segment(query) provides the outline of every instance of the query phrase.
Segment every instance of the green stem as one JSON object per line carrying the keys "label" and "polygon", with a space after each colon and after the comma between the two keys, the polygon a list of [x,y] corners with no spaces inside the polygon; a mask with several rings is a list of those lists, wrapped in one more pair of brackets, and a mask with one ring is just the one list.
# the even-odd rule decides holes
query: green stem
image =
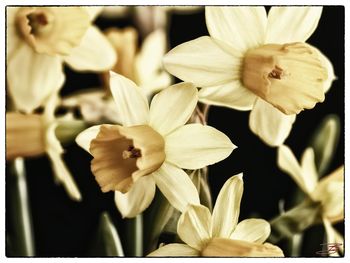
{"label": "green stem", "polygon": [[24,158],[16,158],[13,163],[13,175],[11,174],[9,178],[9,187],[8,191],[10,191],[12,201],[10,210],[13,212],[13,223],[14,227],[13,232],[13,236],[8,236],[11,242],[12,250],[12,256],[34,256],[34,242],[29,202],[25,169],[24,162]]}

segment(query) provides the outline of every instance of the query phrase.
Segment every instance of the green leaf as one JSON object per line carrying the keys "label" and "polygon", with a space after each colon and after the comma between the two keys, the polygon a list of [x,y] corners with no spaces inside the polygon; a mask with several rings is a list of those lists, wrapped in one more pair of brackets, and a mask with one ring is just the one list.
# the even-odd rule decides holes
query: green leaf
{"label": "green leaf", "polygon": [[125,219],[126,227],[126,256],[131,256],[142,257],[143,255],[143,214],[139,214],[134,218],[129,219]]}
{"label": "green leaf", "polygon": [[55,133],[59,141],[63,144],[68,144],[75,140],[75,139],[77,135],[88,127],[86,123],[82,120],[70,119],[66,117],[62,117],[62,118],[57,119],[58,123],[58,125],[55,131]]}
{"label": "green leaf", "polygon": [[97,231],[96,236],[93,240],[92,246],[89,252],[90,256],[117,256],[121,257],[124,256],[124,252],[122,246],[119,235],[108,213],[104,211],[101,215],[99,225]]}
{"label": "green leaf", "polygon": [[319,176],[324,175],[327,171],[332,160],[338,144],[341,129],[339,116],[332,114],[326,116],[318,127],[315,131],[310,141],[309,145],[314,149],[315,155],[315,161]]}
{"label": "green leaf", "polygon": [[312,200],[306,199],[302,203],[290,210],[280,215],[271,221],[270,220],[271,230],[271,234],[268,240],[272,243],[276,243],[285,238],[292,238],[292,236],[296,234],[301,233],[310,226],[321,222],[321,204],[317,202],[313,202]]}
{"label": "green leaf", "polygon": [[23,158],[16,158],[11,166],[11,170],[6,179],[7,192],[9,193],[9,206],[7,210],[7,216],[11,218],[10,227],[6,230],[7,256],[34,256],[35,250],[30,206],[29,201],[24,160]]}

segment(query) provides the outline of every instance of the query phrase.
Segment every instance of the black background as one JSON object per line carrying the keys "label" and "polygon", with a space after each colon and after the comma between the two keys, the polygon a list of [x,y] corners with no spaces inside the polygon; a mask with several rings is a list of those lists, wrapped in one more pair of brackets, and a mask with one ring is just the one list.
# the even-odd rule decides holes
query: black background
{"label": "black background", "polygon": [[[87,256],[102,211],[109,211],[122,235],[123,222],[114,204],[113,193],[102,194],[90,171],[90,155],[73,143],[66,147],[65,161],[76,180],[83,196],[83,202],[79,203],[70,200],[62,187],[55,184],[47,157],[35,158],[26,161],[29,194],[32,213],[36,252],[36,256]],[[225,133],[238,148],[225,160],[209,168],[209,180],[214,199],[225,181],[231,176],[240,172],[244,172],[244,192],[241,207],[240,220],[254,216],[269,220],[278,214],[278,202],[282,199],[288,203],[296,189],[296,185],[289,176],[279,171],[276,165],[276,149],[267,146],[249,131],[248,122],[249,112],[243,112],[212,106],[210,110],[208,124]],[[337,78],[332,87],[326,95],[326,99],[324,103],[316,105],[314,109],[301,112],[298,116],[291,133],[285,143],[291,147],[298,159],[301,155],[315,129],[325,116],[332,113],[338,115],[341,121],[341,128],[344,129],[344,7],[338,6],[328,6],[323,9],[322,16],[317,29],[311,37],[308,42],[321,50],[332,61]],[[170,16],[169,39],[171,48],[186,41],[208,34],[205,24],[204,10],[189,14],[174,14]],[[77,90],[99,85],[101,79],[95,74],[84,74],[73,72],[66,67],[67,80],[61,93],[67,95]],[[316,225],[306,232],[302,256],[316,256],[315,252],[320,249],[319,244],[323,243],[322,234],[322,227]],[[124,27],[128,25],[133,25],[131,18],[125,18],[112,20],[108,19],[98,18],[95,23],[102,29],[113,26]],[[344,163],[344,135],[342,131],[339,144],[329,171],[333,170]],[[11,231],[11,213],[7,213],[6,220],[7,231]],[[7,212],[11,210],[9,197],[7,192],[6,206]],[[343,232],[343,224],[338,224],[337,228]]]}

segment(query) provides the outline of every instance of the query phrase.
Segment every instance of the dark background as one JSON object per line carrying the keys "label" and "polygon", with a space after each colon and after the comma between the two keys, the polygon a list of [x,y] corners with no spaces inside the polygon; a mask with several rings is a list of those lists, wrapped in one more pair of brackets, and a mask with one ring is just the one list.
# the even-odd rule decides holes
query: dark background
{"label": "dark background", "polygon": [[[102,211],[109,211],[122,236],[124,223],[114,205],[113,193],[102,194],[90,171],[90,155],[76,145],[72,144],[66,147],[65,161],[75,178],[83,196],[83,202],[79,203],[70,200],[62,187],[55,184],[47,157],[35,158],[26,161],[27,177],[37,256],[89,256],[88,252]],[[270,220],[279,213],[278,206],[279,200],[285,200],[288,208],[288,204],[297,187],[290,177],[279,170],[276,165],[276,149],[267,146],[249,131],[248,122],[249,112],[243,112],[212,106],[209,115],[208,124],[225,133],[238,148],[225,160],[209,168],[209,181],[214,200],[224,183],[230,176],[244,172],[244,192],[241,207],[240,220],[254,216]],[[344,7],[338,6],[326,6],[323,10],[322,16],[317,29],[311,37],[308,42],[321,50],[332,61],[337,78],[332,87],[326,95],[325,103],[317,104],[314,109],[301,112],[298,116],[291,133],[285,143],[290,146],[298,159],[308,143],[314,131],[326,115],[335,114],[340,118],[342,131],[344,127]],[[204,10],[189,14],[171,14],[170,19],[169,36],[171,48],[186,41],[208,34],[205,24]],[[62,95],[67,95],[77,90],[92,87],[100,84],[100,78],[95,74],[79,74],[66,67],[67,80],[62,91]],[[316,256],[315,252],[319,250],[323,239],[322,235],[323,227],[317,226],[306,231],[302,256]],[[124,18],[115,20],[99,18],[95,22],[102,30],[112,26],[123,27],[134,24],[131,18]],[[342,132],[339,143],[329,170],[332,171],[344,163],[344,132]],[[12,232],[10,199],[7,190],[6,207],[6,225],[7,231]],[[337,229],[343,232],[343,224],[338,224]]]}

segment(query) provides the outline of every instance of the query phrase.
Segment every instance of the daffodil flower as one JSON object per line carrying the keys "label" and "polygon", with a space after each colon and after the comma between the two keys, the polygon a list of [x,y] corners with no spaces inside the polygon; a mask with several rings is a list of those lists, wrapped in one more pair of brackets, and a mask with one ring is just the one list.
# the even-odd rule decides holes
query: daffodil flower
{"label": "daffodil flower", "polygon": [[147,256],[198,256],[221,257],[283,257],[283,253],[281,249],[269,243],[264,243],[270,234],[270,226],[268,222],[262,219],[247,219],[238,223],[240,208],[240,204],[243,192],[243,185],[242,174],[229,178],[220,191],[212,215],[207,207],[200,205],[189,205],[180,217],[177,226],[177,232],[184,244],[179,243],[164,245]]}
{"label": "daffodil flower", "polygon": [[133,217],[140,213],[147,208],[153,199],[156,185],[174,207],[182,212],[188,203],[199,204],[198,192],[189,177],[181,168],[188,169],[198,169],[217,162],[227,157],[235,147],[226,135],[211,127],[198,124],[185,124],[190,117],[197,103],[198,97],[196,88],[190,83],[180,83],[163,90],[154,97],[149,108],[146,97],[135,83],[121,75],[111,72],[110,86],[116,105],[117,112],[122,118],[122,125],[100,125],[91,127],[80,134],[76,139],[77,143],[94,157],[91,163],[91,168],[94,175],[103,192],[115,191],[115,201],[119,210],[124,217]]}
{"label": "daffodil flower", "polygon": [[304,152],[301,158],[301,162],[299,163],[290,148],[285,145],[283,145],[278,148],[278,166],[285,172],[291,176],[291,177],[305,194],[313,201],[318,202],[322,205],[322,218],[326,231],[328,243],[343,243],[341,236],[331,225],[333,223],[339,222],[344,219],[344,166],[341,166],[329,175],[322,178],[318,181],[318,176],[315,164],[315,160],[313,148],[307,148]]}
{"label": "daffodil flower", "polygon": [[249,122],[250,129],[268,144],[274,146],[281,145],[289,134],[295,120],[296,114],[305,109],[312,109],[317,102],[323,102],[325,92],[329,89],[334,78],[332,65],[320,51],[305,42],[316,29],[322,11],[322,7],[272,7],[267,15],[264,7],[205,7],[206,23],[210,36],[204,36],[182,44],[171,50],[164,58],[164,64],[167,71],[184,81],[192,82],[197,86],[202,88],[199,93],[199,100],[205,103],[233,108],[239,110],[251,110]]}
{"label": "daffodil flower", "polygon": [[56,181],[64,186],[69,196],[74,200],[81,201],[82,197],[80,192],[73,178],[64,163],[61,156],[64,151],[59,141],[56,137],[55,133],[58,123],[54,115],[57,98],[57,94],[52,94],[48,100],[43,114],[25,114],[14,112],[10,112],[6,114],[6,160],[12,160],[18,157],[32,157],[39,156],[45,153],[49,156],[54,173]]}
{"label": "daffodil flower", "polygon": [[[171,84],[171,79],[169,74],[162,69],[162,59],[166,51],[166,36],[163,30],[159,29],[149,34],[142,43],[140,50],[137,49],[138,41],[138,35],[136,30],[132,27],[128,27],[123,29],[111,28],[106,31],[106,36],[118,54],[118,61],[111,70],[130,79],[138,85],[148,98],[153,94],[167,87]],[[109,80],[109,73],[106,73],[107,84]]]}
{"label": "daffodil flower", "polygon": [[51,94],[56,92],[62,85],[65,79],[62,64],[66,63],[75,70],[82,71],[102,71],[109,70],[116,62],[116,53],[109,42],[92,22],[97,14],[98,9],[91,7],[43,7],[7,7],[7,70],[8,90],[16,109],[29,113],[34,109],[44,104]]}

